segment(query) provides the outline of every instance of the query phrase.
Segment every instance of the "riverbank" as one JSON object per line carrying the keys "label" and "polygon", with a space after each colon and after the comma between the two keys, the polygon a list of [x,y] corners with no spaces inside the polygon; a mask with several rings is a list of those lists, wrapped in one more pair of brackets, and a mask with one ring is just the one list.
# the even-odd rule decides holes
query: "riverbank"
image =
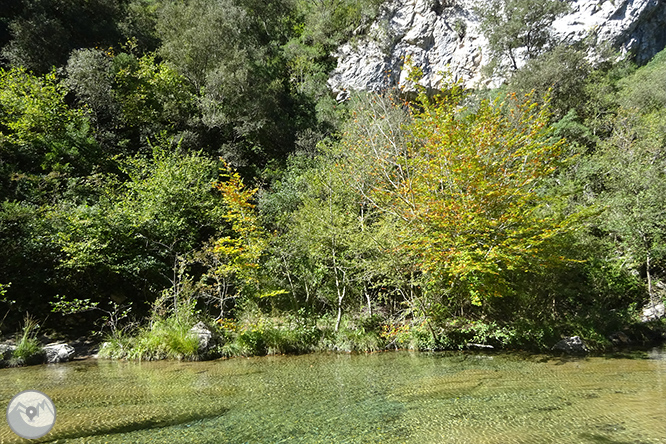
{"label": "riverbank", "polygon": [[90,358],[96,358],[100,344],[98,340],[85,336],[74,339],[69,339],[58,336],[59,340],[55,340],[54,336],[44,335],[34,338],[34,344],[27,350],[21,350],[21,337],[17,335],[3,338],[0,342],[0,368],[11,367],[19,367],[28,365],[53,364],[75,360],[82,360]]}
{"label": "riverbank", "polygon": [[188,361],[207,360],[228,357],[300,354],[319,352],[363,353],[387,350],[440,351],[450,350],[521,351],[536,353],[562,353],[577,354],[600,353],[655,346],[666,342],[666,318],[626,325],[621,330],[603,332],[598,329],[575,328],[567,325],[524,325],[502,326],[495,322],[461,320],[437,326],[425,320],[397,323],[386,323],[377,315],[343,319],[339,329],[335,331],[333,319],[328,318],[306,319],[257,316],[236,321],[226,320],[206,323],[189,319],[166,318],[128,333],[118,331],[104,338],[84,336],[74,339],[52,334],[33,338],[39,345],[31,355],[14,356],[22,336],[18,334],[0,342],[0,367],[62,362],[93,357],[112,359],[145,361],[169,359]]}

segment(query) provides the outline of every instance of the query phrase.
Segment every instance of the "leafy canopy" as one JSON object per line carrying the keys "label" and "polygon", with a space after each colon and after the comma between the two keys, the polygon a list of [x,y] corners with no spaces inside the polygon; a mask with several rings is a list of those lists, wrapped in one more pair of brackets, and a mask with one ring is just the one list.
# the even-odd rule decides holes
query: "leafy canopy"
{"label": "leafy canopy", "polygon": [[[550,256],[548,244],[573,228],[576,215],[566,217],[559,211],[562,200],[556,191],[548,191],[546,185],[566,159],[563,140],[556,139],[548,123],[548,108],[534,103],[528,96],[524,101],[511,94],[503,101],[482,101],[475,110],[464,104],[465,94],[460,86],[454,85],[446,94],[430,99],[422,95],[412,108],[414,121],[406,126],[407,138],[405,145],[393,145],[382,151],[374,139],[357,139],[357,153],[374,158],[372,162],[364,162],[367,172],[373,179],[366,181],[366,194],[374,206],[393,217],[404,226],[401,251],[418,259],[420,270],[446,288],[463,290],[475,304],[489,296],[499,296],[510,289],[506,271],[526,270],[535,265],[564,259]],[[388,136],[386,145],[394,144],[398,139]]]}

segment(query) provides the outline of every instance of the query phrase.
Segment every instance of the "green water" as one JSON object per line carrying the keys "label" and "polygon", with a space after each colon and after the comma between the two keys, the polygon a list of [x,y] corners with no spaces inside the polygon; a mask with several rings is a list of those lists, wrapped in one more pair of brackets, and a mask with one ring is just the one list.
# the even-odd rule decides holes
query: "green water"
{"label": "green water", "polygon": [[[57,421],[51,433],[36,442],[81,443],[364,443],[530,443],[666,443],[666,348],[619,357],[561,358],[507,354],[486,355],[391,352],[366,355],[325,354],[246,358],[194,363],[163,362],[141,363],[89,361],[47,366],[0,370],[0,399],[3,411],[14,394],[26,389],[38,389],[50,395],[57,408]],[[12,434],[5,421],[1,421],[0,443],[25,442]]]}

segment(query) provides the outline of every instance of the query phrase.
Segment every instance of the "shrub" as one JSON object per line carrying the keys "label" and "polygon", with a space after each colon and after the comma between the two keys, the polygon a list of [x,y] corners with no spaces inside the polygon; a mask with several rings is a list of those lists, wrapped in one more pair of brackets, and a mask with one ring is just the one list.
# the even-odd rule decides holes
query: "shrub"
{"label": "shrub", "polygon": [[380,350],[385,347],[385,342],[380,333],[380,325],[378,321],[379,318],[373,316],[352,320],[344,316],[340,327],[337,332],[329,326],[325,327],[323,331],[319,346],[323,350],[329,350],[347,352],[372,352]]}
{"label": "shrub", "polygon": [[225,355],[257,355],[312,352],[318,349],[318,344],[323,332],[315,325],[300,324],[293,326],[280,325],[265,319],[260,319],[254,322],[246,323],[240,327],[233,344],[228,344],[225,348]]}

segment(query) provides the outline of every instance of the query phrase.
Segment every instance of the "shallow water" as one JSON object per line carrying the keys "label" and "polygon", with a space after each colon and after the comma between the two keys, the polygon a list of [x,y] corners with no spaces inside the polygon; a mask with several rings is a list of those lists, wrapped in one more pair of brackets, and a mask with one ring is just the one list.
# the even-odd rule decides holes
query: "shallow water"
{"label": "shallow water", "polygon": [[[88,361],[56,365],[0,370],[0,403],[4,410],[13,396],[24,389],[38,389],[49,395],[57,407],[57,421],[51,433],[36,442],[81,443],[407,443],[534,444],[545,443],[666,443],[666,348],[620,356],[572,358],[509,354],[431,353],[390,352],[367,355],[323,354],[233,359],[198,363],[159,362],[139,363]],[[5,421],[0,421],[0,443],[26,442],[12,434]]]}

